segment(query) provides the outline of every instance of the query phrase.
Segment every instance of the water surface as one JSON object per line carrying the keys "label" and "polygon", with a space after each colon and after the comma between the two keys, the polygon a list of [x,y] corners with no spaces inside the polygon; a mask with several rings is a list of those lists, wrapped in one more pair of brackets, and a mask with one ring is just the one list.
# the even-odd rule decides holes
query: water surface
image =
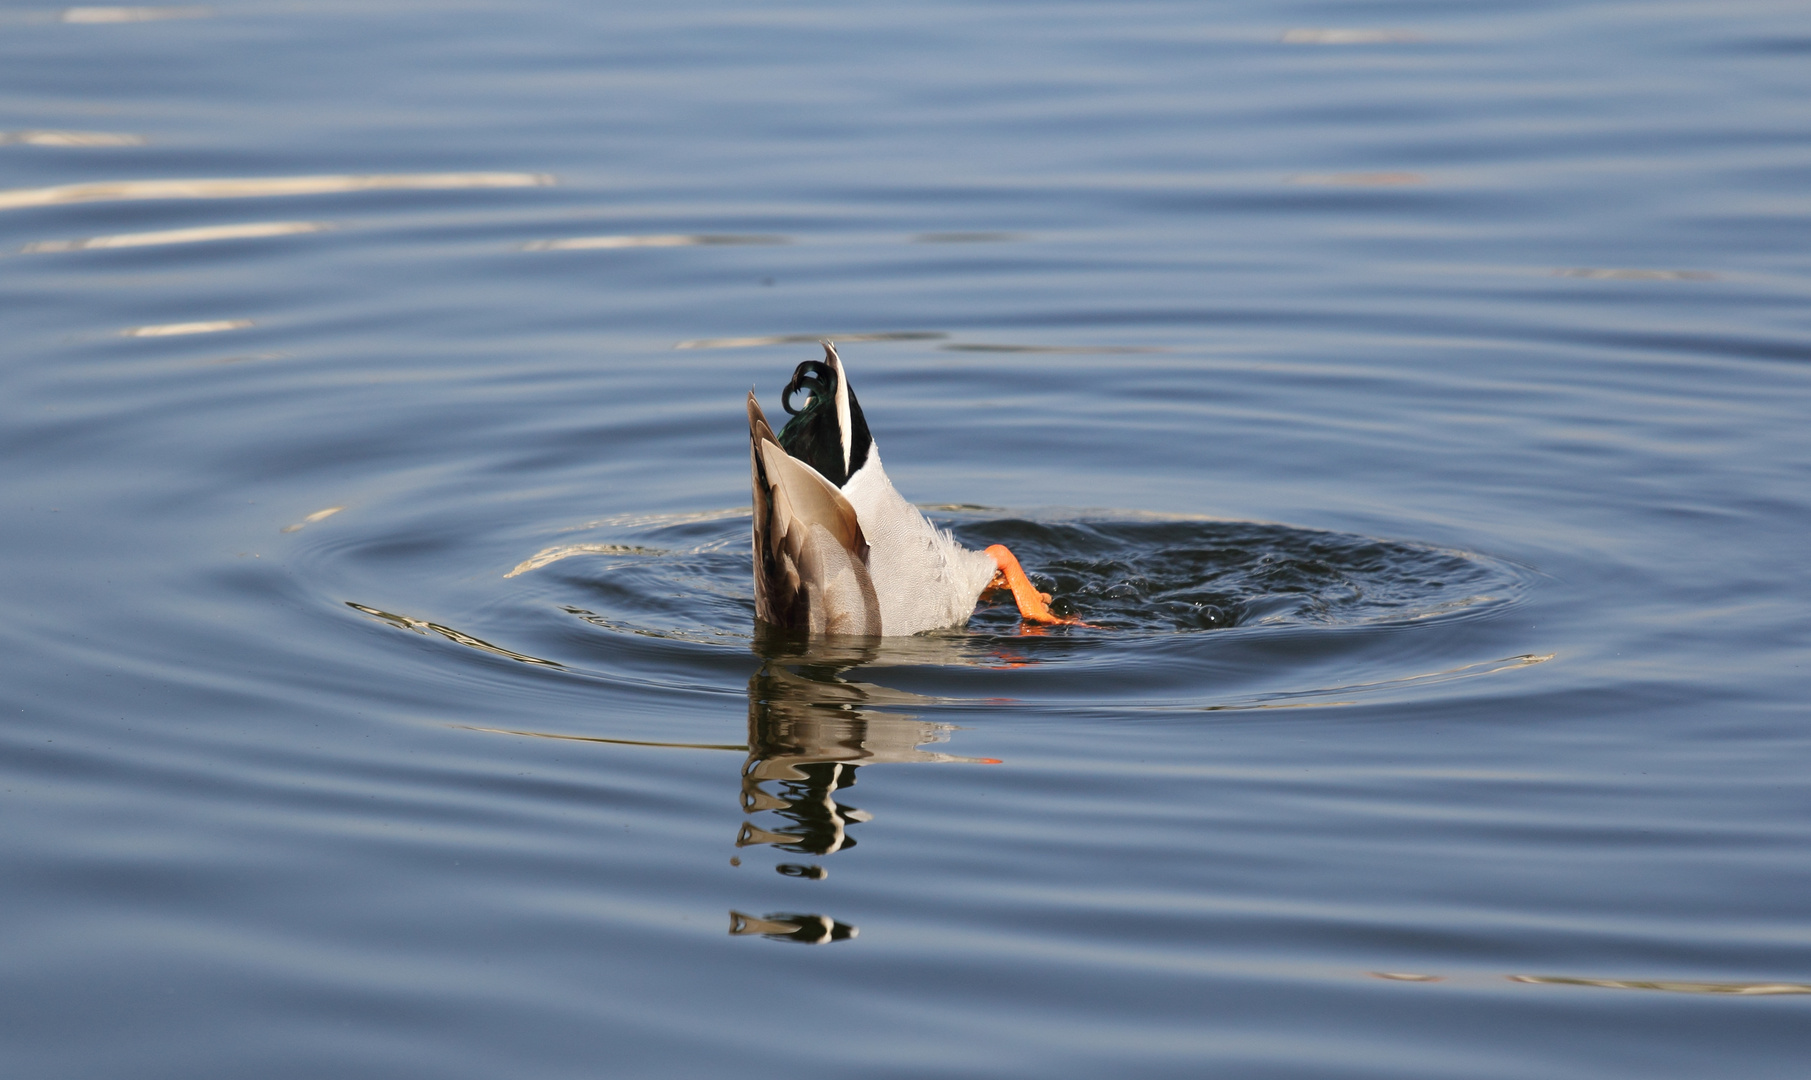
{"label": "water surface", "polygon": [[[1807,700],[1811,244],[1810,19],[1793,4],[1242,5],[596,6],[263,3],[0,11],[0,284],[4,545],[4,1038],[7,1073],[40,1077],[741,1076],[1788,1077],[1803,1072],[1811,962]],[[969,544],[1007,542],[1083,626],[1035,630],[992,603],[965,629],[900,641],[796,641],[752,625],[744,394],[776,395],[823,336],[838,340],[896,485]]]}

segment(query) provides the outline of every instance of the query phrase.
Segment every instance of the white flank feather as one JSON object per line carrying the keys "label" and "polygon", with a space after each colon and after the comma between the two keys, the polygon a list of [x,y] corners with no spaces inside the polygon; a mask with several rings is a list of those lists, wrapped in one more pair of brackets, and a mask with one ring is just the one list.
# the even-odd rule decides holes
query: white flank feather
{"label": "white flank feather", "polygon": [[940,530],[896,491],[883,469],[877,447],[871,444],[866,462],[841,490],[854,509],[870,548],[868,568],[878,600],[884,636],[904,636],[966,623],[997,568],[992,556],[963,548],[947,530]]}

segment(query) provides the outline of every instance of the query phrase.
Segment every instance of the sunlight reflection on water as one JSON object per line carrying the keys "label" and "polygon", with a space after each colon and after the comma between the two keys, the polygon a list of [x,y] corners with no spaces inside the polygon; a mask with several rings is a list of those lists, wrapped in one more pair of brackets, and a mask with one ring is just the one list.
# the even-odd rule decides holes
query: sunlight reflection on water
{"label": "sunlight reflection on water", "polygon": [[100,201],[168,199],[210,199],[293,196],[381,190],[449,190],[547,186],[555,182],[551,176],[522,173],[447,173],[441,174],[342,176],[300,176],[263,178],[119,181],[69,184],[50,187],[0,190],[0,210]]}
{"label": "sunlight reflection on water", "polygon": [[[1292,13],[1261,5],[618,6],[549,3],[27,8],[0,12],[0,294],[7,722],[0,730],[8,1074],[52,1077],[837,1075],[1645,1080],[1664,1075],[1799,1076],[1810,961],[1804,797],[1811,384],[1802,139],[1807,30],[1799,5],[1537,4]],[[862,402],[898,486],[970,546],[1009,541],[1041,588],[1095,625],[1036,629],[990,598],[963,629],[893,641],[786,639],[753,624],[744,394],[771,391],[828,336],[860,355]]]}

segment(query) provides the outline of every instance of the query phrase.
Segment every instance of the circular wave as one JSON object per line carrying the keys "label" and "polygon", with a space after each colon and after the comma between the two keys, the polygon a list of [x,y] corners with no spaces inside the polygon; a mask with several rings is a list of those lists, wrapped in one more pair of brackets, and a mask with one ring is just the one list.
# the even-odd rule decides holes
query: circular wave
{"label": "circular wave", "polygon": [[[932,516],[971,548],[1003,542],[1013,549],[1039,587],[1053,595],[1055,611],[1085,619],[1090,628],[1063,628],[1055,633],[1087,634],[1105,630],[1178,635],[1257,626],[1333,627],[1413,622],[1480,614],[1517,598],[1527,578],[1520,568],[1482,555],[1409,542],[1249,522],[1103,515],[1035,518],[1000,516],[980,508],[941,507]],[[693,514],[620,517],[590,524],[585,539],[545,548],[509,573],[557,576],[569,612],[611,631],[730,644],[745,644],[754,634],[747,510]],[[1017,632],[1020,618],[1005,594],[985,598],[967,628],[968,634],[999,635]]]}

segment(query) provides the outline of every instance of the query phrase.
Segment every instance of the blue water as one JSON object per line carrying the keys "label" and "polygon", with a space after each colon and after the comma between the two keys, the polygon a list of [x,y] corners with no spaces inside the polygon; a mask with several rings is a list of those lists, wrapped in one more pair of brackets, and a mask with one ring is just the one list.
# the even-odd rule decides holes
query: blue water
{"label": "blue water", "polygon": [[[1312,4],[615,6],[542,4],[281,4],[0,10],[0,553],[5,558],[0,745],[0,1063],[29,1077],[1129,1076],[1583,1078],[1803,1075],[1811,1017],[1811,563],[1811,16],[1801,4]],[[836,338],[896,486],[972,545],[1006,541],[1083,626],[1034,632],[995,604],[960,632],[808,647],[755,632],[748,552],[747,389],[768,404],[822,336]]]}

